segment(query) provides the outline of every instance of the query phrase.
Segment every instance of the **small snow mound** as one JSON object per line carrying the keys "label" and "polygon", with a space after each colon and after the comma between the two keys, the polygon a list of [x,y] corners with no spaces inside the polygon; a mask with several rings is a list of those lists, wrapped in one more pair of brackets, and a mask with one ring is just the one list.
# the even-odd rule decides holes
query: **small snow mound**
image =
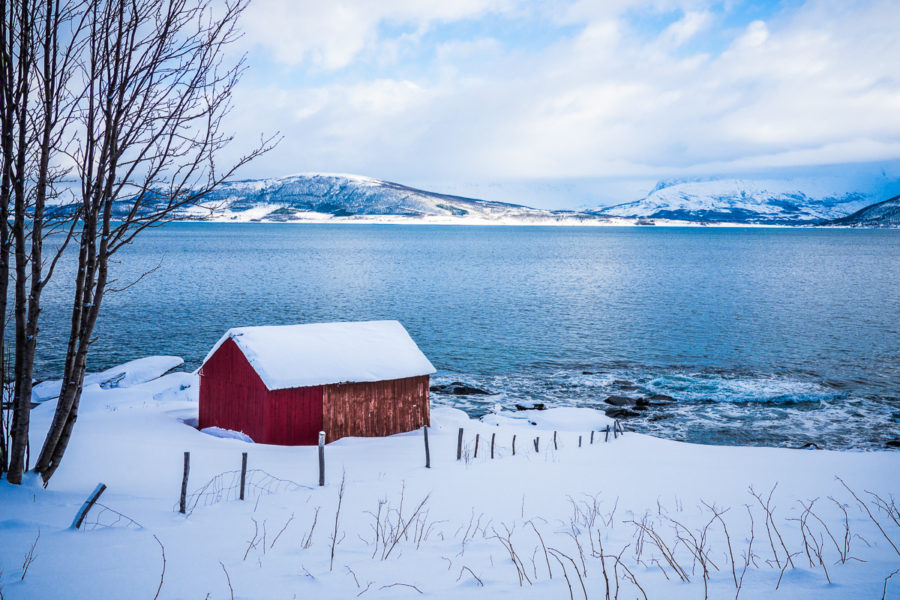
{"label": "small snow mound", "polygon": [[[175,356],[154,356],[134,360],[98,373],[87,374],[84,379],[83,388],[96,385],[105,390],[119,388],[125,388],[148,382],[156,379],[184,363],[182,358]],[[48,380],[34,386],[32,392],[32,401],[39,403],[58,397],[61,389],[62,380]]]}
{"label": "small snow mound", "polygon": [[445,406],[439,406],[431,408],[431,428],[436,429],[453,428],[470,421],[469,416],[463,411],[459,409]]}
{"label": "small snow mound", "polygon": [[503,411],[486,415],[482,418],[482,422],[492,425],[503,426],[521,426],[530,424],[540,429],[546,430],[578,432],[604,429],[608,425],[612,425],[615,421],[600,411],[589,408],[565,407],[558,407],[545,410]]}
{"label": "small snow mound", "polygon": [[212,426],[199,430],[203,433],[215,437],[223,439],[233,439],[249,443],[255,443],[249,436],[242,432],[221,428],[216,426]]}

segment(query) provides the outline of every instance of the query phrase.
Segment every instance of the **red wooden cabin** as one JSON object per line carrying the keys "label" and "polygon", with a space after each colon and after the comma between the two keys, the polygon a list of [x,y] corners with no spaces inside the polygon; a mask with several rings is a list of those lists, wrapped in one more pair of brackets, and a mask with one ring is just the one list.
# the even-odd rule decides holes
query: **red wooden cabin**
{"label": "red wooden cabin", "polygon": [[397,320],[280,326],[232,328],[213,347],[200,369],[199,428],[215,426],[245,433],[258,443],[289,445],[316,445],[319,431],[325,431],[327,441],[349,436],[384,436],[412,430],[429,424],[429,375],[436,370]]}

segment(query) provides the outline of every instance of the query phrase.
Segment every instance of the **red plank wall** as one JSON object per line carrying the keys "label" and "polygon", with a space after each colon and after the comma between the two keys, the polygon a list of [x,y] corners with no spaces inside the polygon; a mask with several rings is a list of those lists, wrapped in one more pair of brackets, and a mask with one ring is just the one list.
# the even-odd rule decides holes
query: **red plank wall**
{"label": "red plank wall", "polygon": [[322,410],[323,402],[323,386],[278,390],[269,392],[267,411],[267,427],[265,443],[285,445],[314,445],[318,443],[318,433],[322,430],[323,420]]}
{"label": "red plank wall", "polygon": [[199,428],[214,426],[243,432],[258,442],[265,434],[265,399],[267,392],[265,386],[232,339],[227,339],[202,367],[200,374],[199,409]]}

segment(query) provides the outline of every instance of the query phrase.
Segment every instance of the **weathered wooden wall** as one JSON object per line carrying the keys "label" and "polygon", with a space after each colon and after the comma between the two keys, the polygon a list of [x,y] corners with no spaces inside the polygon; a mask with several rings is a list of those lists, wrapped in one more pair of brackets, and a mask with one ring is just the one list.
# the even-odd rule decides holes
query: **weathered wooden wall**
{"label": "weathered wooden wall", "polygon": [[430,423],[429,390],[429,375],[380,382],[346,383],[324,386],[323,403],[323,423],[329,442],[348,436],[369,437],[382,436],[414,430]]}

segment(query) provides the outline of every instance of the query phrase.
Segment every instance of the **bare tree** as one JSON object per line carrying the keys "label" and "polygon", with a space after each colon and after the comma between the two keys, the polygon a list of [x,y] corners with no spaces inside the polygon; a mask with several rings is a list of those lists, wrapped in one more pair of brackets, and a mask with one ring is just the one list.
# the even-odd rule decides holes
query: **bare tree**
{"label": "bare tree", "polygon": [[3,366],[0,407],[0,474],[6,471],[8,463],[6,405],[8,401],[5,384],[7,375],[5,353],[7,344],[5,338],[7,304],[9,277],[9,259],[10,241],[8,221],[11,196],[13,157],[13,135],[16,110],[20,96],[19,83],[15,75],[17,71],[13,57],[17,55],[18,38],[16,34],[18,21],[16,12],[7,0],[0,0],[2,15],[0,22],[0,362]]}
{"label": "bare tree", "polygon": [[58,467],[70,439],[77,416],[87,358],[104,295],[121,288],[110,275],[110,259],[145,229],[173,221],[181,209],[199,202],[240,167],[271,148],[275,138],[262,139],[255,148],[224,169],[217,168],[216,157],[232,138],[223,131],[223,121],[230,111],[231,93],[245,67],[243,59],[228,64],[225,51],[240,36],[235,24],[246,5],[246,0],[214,5],[200,0],[89,0],[86,12],[86,40],[74,77],[85,92],[78,94],[78,118],[75,147],[70,156],[81,184],[79,209],[82,225],[77,233],[78,265],[61,392],[54,418],[35,467],[46,485]]}
{"label": "bare tree", "polygon": [[[4,137],[3,141],[2,222],[0,226],[0,258],[4,317],[10,276],[9,259],[12,250],[15,257],[14,320],[15,342],[12,441],[9,451],[8,481],[19,483],[26,465],[33,369],[37,338],[41,294],[74,230],[75,216],[47,221],[45,210],[48,201],[56,197],[55,184],[66,172],[55,164],[64,147],[63,138],[75,104],[66,85],[70,62],[78,48],[77,22],[73,19],[82,0],[63,3],[59,0],[23,0],[4,7],[2,67],[4,96],[2,111]],[[44,239],[69,222],[68,230],[47,261],[43,251]],[[9,225],[10,207],[13,217],[11,230]],[[65,42],[60,44],[60,33],[65,34]],[[0,335],[5,338],[5,323]]]}

